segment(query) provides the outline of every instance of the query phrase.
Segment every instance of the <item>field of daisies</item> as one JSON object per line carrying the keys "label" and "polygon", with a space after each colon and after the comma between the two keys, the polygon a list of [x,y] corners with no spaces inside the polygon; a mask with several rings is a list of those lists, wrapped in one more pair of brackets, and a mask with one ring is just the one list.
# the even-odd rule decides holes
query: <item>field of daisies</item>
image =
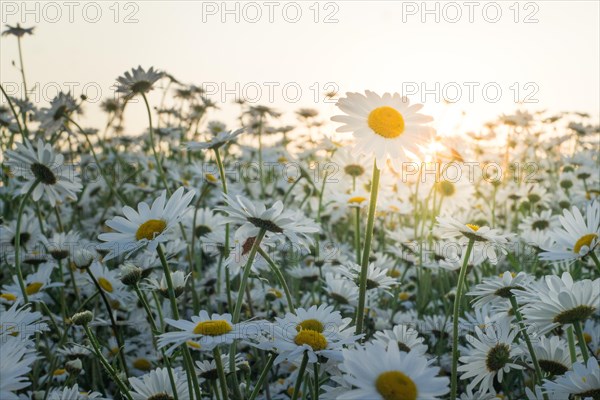
{"label": "field of daisies", "polygon": [[[423,106],[396,93],[329,93],[337,102],[335,115],[321,115],[314,109],[295,109],[296,125],[284,125],[279,110],[239,100],[239,117],[226,122],[212,117],[219,104],[207,97],[200,86],[185,84],[161,69],[137,67],[117,77],[119,97],[102,102],[107,124],[94,128],[85,123],[86,98],[62,92],[48,104],[34,104],[25,96],[8,96],[3,86],[0,131],[2,154],[0,249],[0,399],[252,400],[257,399],[458,400],[520,399],[537,400],[600,399],[600,207],[599,128],[586,113],[503,113],[476,132],[462,132],[455,138],[434,130],[435,120],[421,112]],[[142,135],[128,136],[124,129],[126,110],[133,98],[147,108],[147,128]],[[33,29],[7,26],[2,40],[24,41]]]}

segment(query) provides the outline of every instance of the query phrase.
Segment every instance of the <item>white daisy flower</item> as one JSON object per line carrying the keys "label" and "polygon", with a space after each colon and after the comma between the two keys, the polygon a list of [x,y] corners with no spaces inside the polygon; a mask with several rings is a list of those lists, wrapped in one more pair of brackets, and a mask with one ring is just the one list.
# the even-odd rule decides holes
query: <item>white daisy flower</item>
{"label": "white daisy flower", "polygon": [[573,371],[568,371],[563,375],[555,379],[555,381],[546,380],[543,385],[544,391],[552,398],[561,399],[565,399],[569,398],[573,395],[584,400],[595,400],[599,398],[600,394],[600,367],[597,360],[593,357],[589,357],[587,364],[577,363],[573,364]]}
{"label": "white daisy flower", "polygon": [[562,227],[551,232],[550,235],[554,242],[551,246],[542,248],[546,250],[540,254],[540,259],[552,261],[567,260],[571,260],[584,257],[594,251],[599,242],[600,230],[600,201],[595,200],[587,205],[585,219],[577,207],[573,207],[570,211],[564,210],[563,215],[559,217]]}
{"label": "white daisy flower", "polygon": [[239,195],[234,198],[224,195],[227,206],[216,208],[227,213],[225,221],[230,223],[241,224],[235,234],[235,238],[241,242],[250,237],[256,237],[261,229],[265,229],[268,236],[282,235],[288,238],[291,243],[300,245],[306,248],[314,243],[310,234],[318,232],[319,228],[314,222],[299,211],[283,210],[283,203],[280,201],[275,202],[268,210],[262,202],[255,203]]}
{"label": "white daisy flower", "polygon": [[164,76],[164,74],[153,69],[153,67],[146,71],[140,65],[138,68],[134,68],[130,71],[126,71],[123,76],[118,77],[117,80],[118,84],[116,92],[125,94],[125,99],[131,98],[137,94],[147,93],[152,89],[154,83]]}
{"label": "white daisy flower", "polygon": [[467,295],[476,297],[474,304],[475,307],[479,308],[489,303],[493,303],[500,299],[507,299],[514,295],[512,292],[513,289],[524,290],[531,284],[532,278],[524,272],[520,272],[516,274],[506,271],[498,277],[485,278],[481,283],[477,284]]}
{"label": "white daisy flower", "polygon": [[74,200],[78,199],[76,193],[81,191],[82,186],[77,172],[72,165],[65,165],[63,154],[56,154],[49,143],[44,144],[40,138],[35,149],[29,141],[16,144],[16,150],[6,150],[6,163],[14,175],[27,179],[21,186],[19,194],[26,194],[37,181],[38,183],[31,195],[33,201],[38,201],[45,194],[52,207],[68,198]]}
{"label": "white daisy flower", "polygon": [[16,340],[20,342],[28,339],[36,333],[48,330],[47,323],[41,322],[42,314],[36,311],[32,312],[28,306],[18,307],[17,302],[7,310],[0,311],[0,342],[6,345],[9,341]]}
{"label": "white daisy flower", "polygon": [[139,203],[137,211],[128,206],[122,208],[125,217],[118,216],[106,222],[107,226],[111,228],[116,232],[103,233],[98,236],[100,240],[106,242],[98,245],[97,249],[110,251],[103,259],[109,260],[124,253],[128,256],[132,253],[146,246],[150,251],[154,251],[160,243],[168,241],[168,235],[179,222],[186,209],[194,197],[195,191],[189,191],[184,196],[184,188],[179,188],[166,202],[166,190],[150,206],[146,203]]}
{"label": "white daisy flower", "polygon": [[438,376],[440,367],[432,367],[427,359],[414,352],[405,353],[400,351],[396,342],[391,342],[387,345],[381,342],[374,342],[358,348],[343,350],[343,361],[340,365],[345,380],[355,388],[338,396],[338,399],[356,400],[369,399],[379,399],[384,400],[401,398],[408,400],[431,400],[440,398],[449,392],[449,378]]}
{"label": "white daisy flower", "polygon": [[23,342],[19,341],[10,345],[2,345],[2,357],[0,357],[0,398],[8,400],[18,400],[19,398],[14,392],[18,391],[31,385],[28,374],[31,370],[31,366],[38,358],[34,350],[25,346]]}
{"label": "white daisy flower", "polygon": [[428,349],[427,345],[423,344],[424,338],[420,337],[417,331],[406,325],[396,325],[390,330],[385,330],[381,332],[375,332],[374,337],[378,340],[388,344],[391,342],[396,342],[400,351],[407,352],[414,352],[421,356],[425,355]]}
{"label": "white daisy flower", "polygon": [[278,355],[274,362],[276,364],[286,361],[295,362],[302,358],[305,353],[308,357],[308,363],[316,363],[320,357],[336,360],[341,360],[341,351],[343,345],[355,342],[361,336],[352,336],[352,329],[348,327],[351,320],[350,318],[343,319],[338,311],[334,311],[332,306],[311,306],[308,310],[301,308],[296,309],[296,314],[287,313],[284,318],[275,317],[275,323],[263,326],[266,336],[258,337],[259,341],[256,346],[262,349],[276,352]]}
{"label": "white daisy flower", "polygon": [[61,92],[51,101],[49,108],[41,109],[36,115],[36,119],[40,121],[39,129],[45,132],[46,137],[49,137],[60,130],[68,120],[70,114],[77,110],[77,103],[70,93],[65,94]]}
{"label": "white daisy flower", "polygon": [[[131,396],[136,400],[172,399],[174,394],[170,379],[168,370],[165,368],[158,368],[140,377],[133,377],[129,378],[129,382],[132,388]],[[173,369],[174,380],[178,399],[183,400],[189,400],[189,394],[187,380],[185,372],[180,369]]]}
{"label": "white daisy flower", "polygon": [[230,142],[234,140],[246,130],[242,128],[234,131],[222,131],[217,134],[208,141],[206,142],[187,142],[185,145],[188,149],[193,150],[217,149]]}
{"label": "white daisy flower", "polygon": [[522,313],[529,322],[536,325],[540,333],[545,333],[560,325],[571,324],[577,322],[583,322],[596,312],[600,303],[600,278],[593,281],[586,279],[574,282],[569,272],[564,272],[561,278],[553,275],[546,276],[539,281],[532,284],[528,290],[513,290],[522,306]]}
{"label": "white daisy flower", "polygon": [[192,316],[191,321],[185,320],[181,320],[165,319],[165,323],[179,329],[179,331],[167,332],[160,335],[158,339],[159,348],[163,348],[169,346],[166,353],[170,354],[174,351],[176,347],[189,341],[199,344],[200,349],[210,351],[219,345],[230,344],[237,339],[245,339],[260,332],[260,329],[257,323],[243,323],[233,324],[231,314],[215,314],[209,315],[207,311],[201,310],[198,316]]}
{"label": "white daisy flower", "polygon": [[523,352],[521,348],[513,345],[514,340],[519,331],[512,327],[509,319],[505,318],[496,322],[496,324],[486,326],[485,331],[475,326],[476,337],[469,335],[465,336],[468,342],[467,355],[461,356],[459,360],[462,364],[458,368],[458,372],[463,372],[461,379],[472,379],[467,387],[468,391],[478,387],[480,391],[485,393],[490,392],[495,393],[494,382],[496,378],[501,383],[506,373],[513,369],[524,369],[516,363],[518,357],[522,356]]}
{"label": "white daisy flower", "polygon": [[347,115],[340,115],[332,117],[332,121],[343,123],[341,127],[337,128],[337,132],[352,132],[356,142],[355,151],[375,158],[380,169],[384,167],[388,159],[395,161],[406,158],[410,153],[415,154],[419,153],[419,145],[427,141],[433,134],[433,129],[424,124],[433,121],[432,117],[417,113],[424,106],[420,104],[410,105],[409,99],[397,93],[392,94],[386,93],[382,96],[370,91],[365,91],[365,95],[358,93],[347,93],[345,98],[338,99],[337,106]]}
{"label": "white daisy flower", "polygon": [[[541,335],[538,340],[533,342],[533,346],[539,365],[543,372],[545,372],[553,376],[558,375],[562,375],[571,369],[573,364],[571,360],[569,348],[567,341],[557,336],[553,336],[550,338]],[[526,355],[527,353],[525,344],[523,342],[523,349]],[[580,350],[576,347],[576,353],[580,355]]]}
{"label": "white daisy flower", "polygon": [[354,282],[344,277],[329,272],[325,277],[326,286],[325,289],[329,297],[341,305],[347,305],[356,306],[358,299],[358,287]]}

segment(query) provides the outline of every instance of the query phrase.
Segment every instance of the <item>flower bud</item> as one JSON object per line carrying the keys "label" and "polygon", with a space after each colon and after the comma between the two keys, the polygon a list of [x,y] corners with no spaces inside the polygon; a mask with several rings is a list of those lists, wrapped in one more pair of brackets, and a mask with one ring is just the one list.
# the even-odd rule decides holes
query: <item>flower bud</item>
{"label": "flower bud", "polygon": [[86,325],[93,320],[94,316],[92,312],[90,311],[85,311],[74,314],[71,319],[73,323],[73,324],[82,326]]}
{"label": "flower bud", "polygon": [[82,269],[88,269],[94,260],[94,254],[86,249],[81,248],[74,251],[73,260],[77,268]]}
{"label": "flower bud", "polygon": [[137,284],[140,280],[142,276],[142,269],[133,264],[134,263],[126,262],[120,267],[121,271],[121,282],[125,285],[129,286],[133,286]]}

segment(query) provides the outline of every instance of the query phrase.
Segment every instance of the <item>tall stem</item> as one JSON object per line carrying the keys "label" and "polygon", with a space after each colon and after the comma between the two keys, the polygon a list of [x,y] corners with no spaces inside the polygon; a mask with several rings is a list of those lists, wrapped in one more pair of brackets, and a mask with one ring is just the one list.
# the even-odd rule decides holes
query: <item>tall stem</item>
{"label": "tall stem", "polygon": [[[173,318],[179,321],[179,313],[173,284],[170,271],[162,246],[159,244],[157,247],[157,252],[163,268],[163,272],[166,280]],[[192,381],[191,385],[193,388],[197,400],[201,400],[201,395],[199,385],[193,364],[193,360],[186,343],[182,345],[182,350],[184,358],[184,362],[188,375],[191,376]]]}
{"label": "tall stem", "polygon": [[516,298],[511,294],[510,299],[511,305],[515,316],[518,322],[520,330],[520,334],[525,341],[533,363],[536,375],[538,385],[542,385],[543,378],[542,371],[539,364],[532,344],[530,338],[528,334],[521,314],[518,308],[518,304]]}
{"label": "tall stem", "polygon": [[361,334],[363,330],[363,327],[367,285],[367,275],[373,230],[377,200],[380,175],[380,170],[377,166],[376,161],[374,161],[371,188],[368,216],[365,237],[365,241],[362,253],[362,258],[359,285],[359,295],[356,319],[356,334]]}
{"label": "tall stem", "polygon": [[305,351],[300,367],[292,396],[292,400],[297,400],[299,396],[300,390],[302,383],[303,377],[307,366],[308,360],[308,355]]}
{"label": "tall stem", "polygon": [[156,150],[154,140],[154,132],[152,123],[152,119],[151,110],[146,95],[142,92],[142,97],[145,103],[146,108],[148,116],[149,124],[149,137],[151,149],[155,159],[157,165],[157,169],[159,174],[159,177],[165,189],[170,197],[171,193],[167,181],[165,177],[160,158]]}
{"label": "tall stem", "polygon": [[597,255],[595,254],[593,250],[589,252],[590,256],[594,262],[597,268],[600,273],[600,260],[599,260]]}
{"label": "tall stem", "polygon": [[23,296],[24,304],[28,304],[28,297],[24,281],[20,263],[21,231],[22,218],[24,210],[26,203],[33,192],[37,186],[41,182],[38,180],[36,180],[22,199],[18,210],[17,219],[14,242],[15,248],[15,268],[17,272],[17,276],[19,283],[20,288]]}
{"label": "tall stem", "polygon": [[[226,378],[220,351],[218,347],[213,348],[213,354],[215,362],[217,369],[219,384],[221,388],[222,398],[224,400],[228,400],[228,394]],[[230,366],[230,370],[235,370],[235,364],[234,366]]]}
{"label": "tall stem", "polygon": [[450,399],[455,400],[457,395],[457,390],[458,380],[457,371],[459,354],[458,345],[458,341],[459,337],[458,330],[460,307],[462,300],[462,292],[466,276],[467,268],[474,243],[474,239],[470,239],[468,243],[463,264],[461,268],[454,301],[453,324],[453,335],[452,358],[451,383],[451,394]]}
{"label": "tall stem", "polygon": [[289,311],[295,314],[295,309],[292,298],[291,293],[283,275],[280,268],[276,265],[270,257],[263,249],[259,247],[258,250],[259,254],[266,260],[271,270],[276,276],[279,283],[282,287],[284,291],[288,305]]}
{"label": "tall stem", "polygon": [[581,350],[582,356],[585,364],[587,364],[587,362],[589,358],[589,354],[586,341],[585,339],[580,321],[577,321],[573,323],[573,325],[577,338],[578,343]]}

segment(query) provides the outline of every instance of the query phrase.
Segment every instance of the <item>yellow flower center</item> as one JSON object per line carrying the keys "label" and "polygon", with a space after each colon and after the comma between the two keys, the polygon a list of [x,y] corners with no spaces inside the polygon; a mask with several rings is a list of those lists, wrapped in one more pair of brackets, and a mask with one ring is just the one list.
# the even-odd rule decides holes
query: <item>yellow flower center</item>
{"label": "yellow flower center", "polygon": [[144,371],[148,371],[152,369],[152,366],[150,361],[144,358],[137,358],[133,363],[134,368]]}
{"label": "yellow flower center", "polygon": [[205,176],[206,180],[211,183],[215,183],[219,181],[218,180],[213,174],[209,173],[208,172]]}
{"label": "yellow flower center", "polygon": [[365,197],[361,196],[356,196],[349,198],[348,201],[349,204],[359,204],[367,200]]}
{"label": "yellow flower center", "polygon": [[282,298],[283,295],[281,291],[272,288],[268,290],[269,293],[273,295],[278,299]]}
{"label": "yellow flower center", "polygon": [[14,294],[10,293],[4,293],[0,295],[0,298],[2,298],[8,301],[14,302],[17,298]]}
{"label": "yellow flower center", "polygon": [[98,284],[101,286],[104,291],[111,293],[113,292],[113,286],[111,282],[105,278],[104,277],[100,277],[98,280]]}
{"label": "yellow flower center", "polygon": [[403,116],[395,109],[388,106],[382,106],[371,111],[368,117],[368,126],[377,134],[387,139],[392,139],[398,137],[403,133],[405,126]]}
{"label": "yellow flower center", "polygon": [[42,283],[38,282],[33,282],[26,286],[26,292],[28,295],[32,295],[38,293],[43,285]]}
{"label": "yellow flower center", "polygon": [[64,369],[57,369],[53,371],[53,376],[58,376],[62,375],[66,373],[66,370]]}
{"label": "yellow flower center", "polygon": [[223,320],[211,320],[198,323],[193,330],[194,334],[199,334],[209,336],[219,336],[227,333],[231,331],[232,327],[227,321]]}
{"label": "yellow flower center", "polygon": [[478,231],[480,227],[478,225],[472,224],[467,224],[465,225],[471,229],[476,232],[477,231]]}
{"label": "yellow flower center", "polygon": [[456,190],[455,185],[451,182],[443,180],[437,183],[436,186],[437,191],[442,195],[446,197],[449,197],[455,194]]}
{"label": "yellow flower center", "polygon": [[323,350],[327,347],[327,340],[323,334],[314,330],[306,329],[301,329],[294,339],[294,343],[300,346],[305,344],[310,346],[314,351],[318,351]]}
{"label": "yellow flower center", "polygon": [[598,235],[594,233],[590,233],[585,235],[578,239],[573,248],[574,253],[580,254],[579,253],[580,251],[583,246],[587,246],[588,247],[591,245],[592,241],[598,238]]}
{"label": "yellow flower center", "polygon": [[137,231],[135,236],[138,241],[143,239],[152,240],[158,235],[163,232],[167,225],[165,221],[161,220],[152,219],[147,221],[140,225]]}
{"label": "yellow flower center", "polygon": [[194,341],[189,340],[185,342],[188,346],[198,350],[201,349],[201,345],[198,343]]}
{"label": "yellow flower center", "polygon": [[405,374],[399,371],[387,371],[378,376],[375,382],[375,386],[380,395],[386,400],[417,400],[418,391],[414,382]]}
{"label": "yellow flower center", "polygon": [[410,294],[406,292],[402,292],[399,294],[399,298],[401,301],[405,301],[409,299],[410,298]]}
{"label": "yellow flower center", "polygon": [[592,341],[592,337],[589,333],[585,333],[584,331],[583,336],[586,343],[587,344],[588,344]]}
{"label": "yellow flower center", "polygon": [[321,333],[325,330],[323,325],[319,320],[315,319],[309,319],[303,321],[299,324],[296,326],[296,330],[299,331],[306,329],[314,331]]}

